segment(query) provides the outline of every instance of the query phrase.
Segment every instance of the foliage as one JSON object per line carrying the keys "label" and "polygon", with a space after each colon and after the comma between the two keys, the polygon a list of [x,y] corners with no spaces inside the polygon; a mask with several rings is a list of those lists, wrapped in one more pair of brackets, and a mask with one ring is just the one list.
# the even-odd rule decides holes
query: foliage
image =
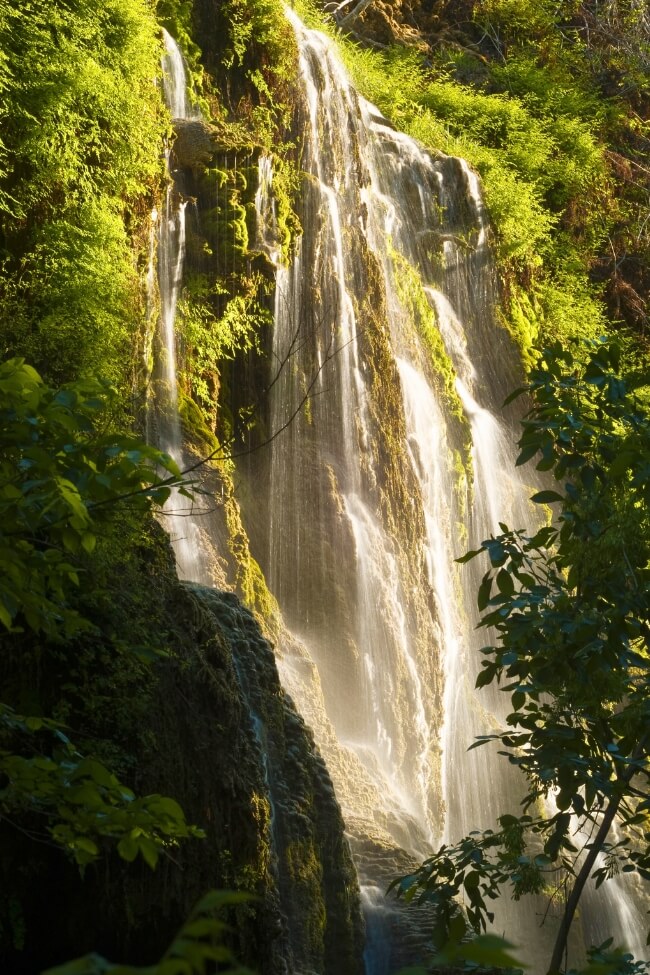
{"label": "foliage", "polygon": [[221,943],[227,927],[225,923],[215,916],[215,912],[251,900],[246,894],[224,891],[211,891],[203,897],[174,939],[162,959],[151,966],[139,967],[111,963],[96,955],[90,955],[48,970],[44,975],[206,975],[215,971],[215,964],[219,966],[218,971],[232,975],[251,975],[250,970],[239,965],[235,960],[231,951]]}
{"label": "foliage", "polygon": [[[10,633],[21,633],[25,628],[48,637],[68,638],[92,625],[68,604],[68,591],[79,583],[78,555],[94,552],[100,522],[121,499],[146,509],[153,501],[163,504],[181,475],[172,459],[132,437],[101,432],[100,424],[112,393],[104,383],[85,381],[54,390],[44,384],[36,371],[17,358],[0,365],[0,524],[0,563],[3,569],[0,587],[0,621]],[[0,739],[11,747],[0,749],[0,769],[5,784],[0,792],[0,804],[5,814],[37,812],[47,817],[49,835],[83,866],[99,855],[98,837],[118,838],[118,853],[128,861],[140,854],[153,867],[161,849],[178,838],[200,834],[186,825],[181,810],[173,800],[154,795],[139,799],[96,759],[81,755],[57,722],[38,716],[21,716],[4,704],[0,708]],[[40,754],[37,743],[24,739],[47,733],[55,740],[51,755]],[[155,468],[166,470],[170,476],[164,479]]]}
{"label": "foliage", "polygon": [[[69,634],[85,624],[67,604],[67,591],[80,582],[74,559],[81,551],[90,552],[95,548],[98,524],[107,508],[122,498],[147,508],[152,501],[163,504],[181,475],[173,459],[130,435],[102,431],[114,393],[101,381],[80,381],[55,390],[46,385],[35,370],[18,358],[0,364],[0,561],[4,569],[0,584],[0,622],[8,629],[25,625],[36,632]],[[157,467],[170,475],[166,478],[157,473]]]}
{"label": "foliage", "polygon": [[228,46],[224,52],[222,63],[228,71],[240,66],[246,69],[248,77],[261,95],[270,95],[272,88],[279,88],[278,82],[289,79],[292,65],[287,59],[287,53],[291,54],[295,50],[291,31],[284,17],[281,5],[277,0],[254,0],[253,4],[246,0],[227,0],[223,11],[229,26]]}
{"label": "foliage", "polygon": [[[57,383],[88,373],[103,374],[124,388],[129,381],[130,346],[141,308],[132,247],[146,208],[138,201],[155,187],[162,174],[159,148],[167,123],[159,91],[151,82],[159,72],[160,38],[151,7],[145,0],[109,0],[99,6],[88,1],[21,3],[3,0],[0,21],[0,41],[6,72],[0,102],[5,159],[0,176],[0,308],[4,354],[24,355]],[[38,70],[24,70],[27,65],[38,65]]]}
{"label": "foliage", "polygon": [[[599,302],[586,273],[616,214],[615,205],[602,206],[602,197],[607,191],[605,155],[599,141],[600,117],[590,96],[579,93],[565,102],[558,92],[572,89],[564,74],[560,85],[554,72],[526,73],[530,61],[521,64],[519,89],[491,74],[483,90],[457,81],[452,67],[441,58],[432,72],[423,69],[418,53],[400,47],[385,52],[362,50],[348,43],[342,48],[355,84],[400,128],[432,148],[466,158],[481,175],[491,223],[496,237],[496,256],[511,304],[506,324],[518,342],[525,362],[530,362],[527,337],[532,328],[542,342],[574,333],[574,317],[563,309],[572,304],[589,306],[583,318],[589,338],[598,335]],[[536,293],[549,312],[530,321],[526,304],[517,301],[520,291]],[[553,291],[563,298],[559,305],[545,299]]]}
{"label": "foliage", "polygon": [[[215,403],[215,378],[223,361],[232,359],[237,352],[245,352],[259,347],[260,338],[271,323],[271,313],[260,303],[259,296],[265,285],[259,274],[240,281],[241,293],[228,298],[228,291],[219,280],[209,286],[205,275],[193,275],[186,284],[179,307],[180,338],[182,350],[182,384],[188,388],[209,422]],[[220,297],[227,297],[222,313],[218,318],[213,307]]]}
{"label": "foliage", "polygon": [[[0,366],[0,419],[2,434],[0,481],[2,592],[3,654],[11,653],[11,640],[24,640],[26,633],[43,636],[42,651],[68,658],[72,648],[83,657],[83,642],[94,639],[94,625],[71,605],[70,589],[77,586],[79,564],[96,558],[98,535],[110,526],[121,503],[133,511],[146,514],[152,503],[163,503],[181,476],[169,457],[129,436],[104,432],[113,393],[100,381],[80,381],[54,391],[23,360],[11,360]],[[29,839],[60,847],[83,870],[112,846],[127,863],[140,856],[152,868],[182,840],[205,835],[189,824],[176,800],[158,794],[137,796],[94,754],[84,754],[71,740],[67,725],[40,713],[24,715],[6,704],[0,704],[0,819],[22,831]],[[59,967],[56,972],[145,972],[155,975],[211,972],[214,962],[245,975],[221,942],[226,925],[212,916],[216,908],[242,902],[242,895],[214,892],[203,899],[159,964],[143,969],[112,965],[96,955]],[[66,658],[68,684],[64,690],[74,690],[79,676]],[[87,694],[87,688],[76,687],[76,694]]]}
{"label": "foliage", "polygon": [[[97,381],[80,382],[55,390],[45,385],[35,370],[18,358],[0,364],[0,562],[3,570],[0,585],[0,621],[9,633],[21,633],[24,628],[50,638],[69,639],[76,633],[93,628],[69,603],[69,590],[79,584],[79,555],[94,552],[101,523],[121,499],[146,509],[152,502],[163,504],[181,475],[172,459],[132,437],[101,431],[112,393],[108,386]],[[0,705],[0,770],[5,784],[0,791],[0,808],[9,816],[37,813],[46,818],[48,834],[82,866],[99,856],[98,837],[118,839],[118,852],[128,861],[140,854],[153,867],[161,849],[180,838],[200,834],[186,825],[181,809],[173,800],[154,795],[138,799],[98,760],[80,754],[59,723],[39,716],[22,716],[6,705]],[[36,738],[47,736],[55,741],[50,755],[41,754]],[[167,471],[169,477],[163,478],[156,469]]]}
{"label": "foliage", "polygon": [[[601,334],[598,323],[605,298],[611,318],[622,318],[642,333],[647,321],[648,236],[647,227],[648,174],[642,160],[647,148],[647,110],[648,18],[638,3],[535,3],[528,0],[477,0],[463,5],[433,4],[436,34],[428,36],[431,25],[423,8],[421,41],[430,44],[426,63],[419,48],[395,45],[383,50],[370,49],[341,37],[337,38],[356,87],[396,125],[432,149],[466,158],[481,176],[495,240],[498,264],[505,290],[509,329],[518,341],[525,341],[529,332],[538,332],[541,344],[574,334],[569,313],[526,320],[526,305],[517,295],[554,291],[586,310],[585,297],[593,314],[589,338]],[[334,32],[306,0],[298,8],[311,25]],[[634,67],[629,88],[620,66],[628,55]],[[525,365],[531,364],[530,349],[522,346]],[[606,290],[593,284],[607,279]]]}
{"label": "foliage", "polygon": [[[149,147],[158,144],[162,129],[150,80],[156,75],[159,45],[156,39],[156,24],[145,3],[110,0],[99,8],[88,0],[76,0],[63,6],[52,2],[20,4],[5,0],[2,24],[2,47],[9,64],[10,79],[3,108],[7,151],[12,153],[7,175],[8,190],[14,201],[12,213],[22,219],[39,207],[49,207],[64,197],[68,205],[97,197],[100,193],[136,195],[144,188],[143,180],[156,174],[158,164]],[[32,74],[18,69],[23,65],[39,63],[39,72]]]}
{"label": "foliage", "polygon": [[195,22],[200,33],[206,61],[211,71],[211,82],[219,87],[211,92],[218,102],[225,102],[231,118],[229,125],[236,119],[244,122],[255,142],[270,149],[278,144],[278,132],[284,134],[290,123],[289,87],[295,75],[296,55],[295,40],[279,0],[194,0]]}
{"label": "foliage", "polygon": [[[37,841],[54,840],[82,869],[100,856],[102,842],[106,840],[117,842],[118,855],[130,862],[140,855],[154,869],[161,853],[169,851],[180,839],[203,836],[202,830],[187,825],[182,810],[173,799],[157,795],[137,797],[98,760],[80,753],[67,736],[65,726],[46,718],[20,715],[6,705],[0,704],[0,745],[5,738],[12,746],[12,751],[0,746],[0,775],[4,783],[0,791],[0,815],[10,821],[30,822],[36,817],[47,824],[45,832],[40,827],[28,828],[30,836]],[[54,741],[50,756],[40,752],[40,742],[45,732]]]}
{"label": "foliage", "polygon": [[[498,970],[507,975],[518,975],[528,967],[512,955],[511,950],[514,946],[504,938],[494,935],[485,934],[477,936],[470,941],[451,941],[431,959],[431,968],[418,967],[400,970],[399,975],[425,975],[433,969],[445,969],[451,967],[455,970],[470,973],[477,973]],[[567,971],[567,975],[645,975],[647,969],[643,962],[635,962],[631,954],[612,948],[612,938],[600,945],[587,950],[587,962],[581,970],[571,969]]]}
{"label": "foliage", "polygon": [[[619,372],[620,354],[617,344],[604,342],[569,351],[558,345],[546,352],[526,388],[534,403],[523,424],[518,465],[538,457],[537,470],[552,472],[561,489],[539,491],[531,500],[540,505],[559,505],[558,521],[530,535],[501,525],[502,532],[458,560],[464,562],[486,552],[491,562],[477,594],[482,626],[491,628],[500,642],[482,649],[485,655],[476,687],[497,683],[510,694],[512,708],[503,731],[481,737],[472,747],[496,739],[510,762],[524,772],[528,785],[521,816],[502,815],[498,830],[472,834],[454,847],[443,847],[397,887],[401,894],[437,905],[443,936],[466,924],[452,898],[462,891],[468,899],[467,920],[475,932],[484,929],[491,916],[487,903],[509,881],[515,897],[541,890],[558,865],[574,878],[549,970],[558,970],[569,928],[585,882],[591,873],[597,886],[619,871],[635,873],[650,881],[649,778],[650,685],[647,672],[650,653],[650,506],[650,419]],[[575,844],[576,822],[593,832],[581,859]],[[609,835],[615,817],[623,835],[614,842]]]}
{"label": "foliage", "polygon": [[478,169],[484,181],[487,202],[497,233],[498,252],[502,260],[516,260],[536,266],[539,247],[547,249],[558,215],[572,198],[598,185],[604,177],[602,150],[596,145],[590,121],[570,116],[560,101],[538,107],[532,102],[508,92],[481,92],[460,83],[442,69],[433,77],[424,71],[415,52],[397,48],[382,55],[345,46],[346,61],[355,82],[399,127],[433,148],[464,157]]}
{"label": "foliage", "polygon": [[489,36],[500,57],[505,60],[512,49],[541,48],[546,61],[552,64],[562,63],[564,47],[569,43],[578,78],[590,78],[599,87],[609,87],[614,82],[616,95],[622,90],[633,93],[634,98],[648,91],[649,43],[650,23],[645,5],[635,0],[608,0],[600,4],[588,0],[571,0],[560,5],[549,0],[481,0],[475,5],[474,19]]}
{"label": "foliage", "polygon": [[81,372],[88,374],[101,373],[117,383],[123,384],[125,363],[129,363],[135,323],[133,317],[135,283],[128,241],[121,215],[88,201],[63,218],[54,218],[39,229],[34,246],[22,257],[17,274],[6,264],[8,279],[1,287],[0,306],[6,318],[2,336],[7,346],[37,363],[52,382],[61,383]]}

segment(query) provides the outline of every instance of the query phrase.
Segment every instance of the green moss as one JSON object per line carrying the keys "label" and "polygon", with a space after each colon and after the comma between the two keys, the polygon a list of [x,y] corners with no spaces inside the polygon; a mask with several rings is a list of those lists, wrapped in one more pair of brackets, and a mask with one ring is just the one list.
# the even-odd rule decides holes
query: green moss
{"label": "green moss", "polygon": [[236,566],[236,587],[246,605],[257,617],[263,627],[273,639],[277,639],[281,626],[280,610],[275,599],[270,592],[261,569],[250,553],[248,537],[243,526],[239,506],[233,493],[228,493],[224,506],[228,535],[228,545]]}
{"label": "green moss", "polygon": [[468,453],[454,449],[452,467],[455,481],[456,495],[458,507],[458,517],[456,525],[456,535],[461,545],[466,546],[468,541],[467,515],[472,506],[473,478],[473,466],[470,453],[468,462]]}
{"label": "green moss", "polygon": [[203,417],[203,423],[213,431],[217,428],[217,410],[223,364],[233,359],[237,354],[257,347],[272,322],[272,315],[263,302],[269,287],[268,280],[256,271],[239,278],[236,283],[237,293],[232,296],[220,277],[212,281],[204,274],[193,274],[189,276],[179,302],[178,329],[181,350],[180,363],[180,384],[193,398]]}
{"label": "green moss", "polygon": [[502,316],[503,323],[517,344],[521,354],[524,367],[527,371],[536,364],[538,356],[537,350],[560,338],[575,337],[586,339],[596,339],[607,331],[608,327],[602,303],[598,301],[597,292],[587,284],[583,276],[566,273],[540,280],[529,292],[513,286],[510,296],[508,312]]}
{"label": "green moss", "polygon": [[396,270],[395,283],[398,296],[409,322],[413,324],[426,349],[433,380],[446,405],[446,412],[455,422],[456,429],[461,431],[462,448],[467,468],[471,470],[471,432],[462,404],[455,387],[456,373],[452,362],[447,352],[439,330],[435,311],[428,300],[419,273],[398,252],[392,250],[391,257]]}
{"label": "green moss", "polygon": [[293,888],[292,896],[303,904],[307,912],[306,927],[309,943],[309,953],[315,961],[323,958],[325,934],[327,919],[322,887],[323,881],[323,868],[312,839],[293,839],[283,850]]}
{"label": "green moss", "polygon": [[537,341],[540,333],[539,310],[538,305],[534,297],[519,289],[513,289],[510,299],[510,306],[507,314],[501,314],[501,320],[515,342],[519,350],[525,371],[531,370],[537,358]]}
{"label": "green moss", "polygon": [[190,443],[204,456],[220,450],[220,446],[217,438],[213,431],[206,423],[204,414],[194,400],[181,391],[179,395],[179,411],[183,429],[184,440]]}
{"label": "green moss", "polygon": [[275,599],[271,594],[260,566],[251,554],[248,537],[243,525],[239,504],[235,495],[234,475],[235,467],[226,450],[222,448],[216,435],[206,426],[202,412],[191,398],[181,393],[179,405],[185,439],[203,456],[216,455],[207,465],[216,471],[221,488],[225,521],[228,537],[228,546],[234,568],[234,585],[246,606],[255,614],[264,631],[273,639],[277,639],[281,628],[281,620],[279,608]]}
{"label": "green moss", "polygon": [[289,157],[277,157],[273,157],[273,195],[276,205],[276,214],[279,242],[283,259],[286,263],[290,258],[294,242],[302,231],[295,209],[296,203],[301,186],[302,175],[296,163]]}

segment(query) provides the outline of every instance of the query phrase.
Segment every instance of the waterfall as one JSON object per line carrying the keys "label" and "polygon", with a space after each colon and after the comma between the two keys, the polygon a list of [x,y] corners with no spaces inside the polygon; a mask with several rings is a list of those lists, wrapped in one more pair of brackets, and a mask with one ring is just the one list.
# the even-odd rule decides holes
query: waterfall
{"label": "waterfall", "polygon": [[[299,707],[310,721],[326,758],[358,850],[370,936],[366,960],[371,973],[389,972],[385,914],[391,908],[376,894],[386,875],[363,859],[369,835],[421,857],[434,843],[456,840],[474,828],[493,826],[498,814],[516,810],[525,785],[516,771],[487,747],[467,753],[471,740],[500,726],[505,712],[497,689],[473,690],[484,636],[477,635],[475,601],[481,569],[473,563],[461,571],[453,560],[506,522],[513,527],[533,526],[536,515],[528,500],[535,475],[515,468],[516,423],[499,406],[516,381],[518,357],[495,317],[497,294],[486,214],[477,178],[464,161],[427,151],[398,131],[352,88],[329,38],[308,29],[288,10],[298,41],[304,105],[297,124],[304,133],[302,164],[305,171],[300,217],[303,231],[288,265],[282,264],[274,242],[272,174],[268,158],[259,161],[258,240],[277,266],[270,429],[280,432],[253,473],[258,484],[267,479],[268,512],[255,511],[256,554],[301,653],[279,650],[281,673]],[[553,920],[540,927],[546,904],[531,897],[516,905],[505,898],[497,914],[496,931],[506,931],[543,965],[552,940]],[[607,911],[607,931],[626,940],[640,916],[620,886],[583,909],[583,930],[591,935],[597,914]]]}
{"label": "waterfall", "polygon": [[[180,417],[176,344],[177,306],[182,285],[185,259],[187,201],[184,195],[182,175],[174,170],[173,149],[166,145],[164,155],[168,179],[161,213],[152,212],[152,232],[157,225],[157,254],[158,326],[154,343],[154,360],[147,421],[148,436],[183,468],[182,430]],[[200,532],[187,499],[174,490],[164,509],[165,524],[173,543],[180,574],[184,578],[200,581],[201,574],[199,562]],[[163,28],[165,53],[161,60],[164,100],[175,122],[201,117],[192,106],[182,54],[172,36]],[[151,248],[147,291],[151,297],[154,290],[153,248]],[[149,298],[148,317],[153,315],[153,301]]]}
{"label": "waterfall", "polygon": [[[251,461],[255,510],[243,508],[255,552],[286,622],[277,650],[281,679],[312,727],[331,773],[357,858],[368,934],[365,961],[368,975],[384,975],[415,959],[429,921],[414,909],[406,922],[382,895],[386,885],[441,841],[453,841],[474,828],[492,826],[499,813],[516,810],[523,783],[506,763],[487,748],[466,752],[473,738],[502,724],[503,711],[498,690],[473,691],[481,643],[473,627],[480,567],[472,563],[461,571],[453,560],[506,521],[514,527],[531,525],[536,514],[526,500],[532,489],[514,462],[514,425],[499,406],[516,381],[516,353],[494,318],[497,296],[486,215],[477,178],[464,161],[428,152],[398,131],[352,88],[329,39],[306,28],[289,12],[298,39],[304,102],[297,125],[304,133],[302,165],[306,174],[299,214],[303,231],[288,262],[278,245],[271,158],[260,156],[255,204],[258,220],[257,244],[276,268],[270,430],[282,432]],[[173,174],[157,222],[160,319],[153,378],[156,441],[181,462],[182,447],[175,339],[177,304],[183,276],[186,214],[181,174]],[[604,897],[587,901],[582,920],[587,942],[611,932],[629,941],[642,922],[623,886],[611,886]],[[546,905],[529,898],[517,906],[504,899],[494,926],[525,943],[527,957],[545,959],[552,934],[539,924]],[[198,581],[209,578],[197,519],[177,512],[187,502],[175,496],[165,514],[182,576]],[[180,51],[166,33],[163,66],[165,99],[175,119],[193,118]],[[271,847],[279,826],[273,798],[274,772],[265,753],[266,728],[240,676],[271,802]]]}

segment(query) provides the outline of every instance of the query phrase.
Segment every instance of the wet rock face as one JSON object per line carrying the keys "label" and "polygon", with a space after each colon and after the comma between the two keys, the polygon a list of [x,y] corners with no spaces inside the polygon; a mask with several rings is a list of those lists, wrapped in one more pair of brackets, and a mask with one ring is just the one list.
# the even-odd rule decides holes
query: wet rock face
{"label": "wet rock face", "polygon": [[[324,9],[335,17],[345,29],[349,29],[360,35],[364,39],[382,46],[398,43],[403,43],[426,46],[421,35],[429,30],[435,22],[434,8],[435,4],[426,0],[372,0],[367,4],[362,4],[357,0],[353,0],[341,7],[336,3],[327,3]],[[359,10],[358,17],[354,12]]]}
{"label": "wet rock face", "polygon": [[358,884],[349,849],[343,834],[343,821],[327,769],[314,744],[313,737],[279,683],[273,651],[250,614],[233,594],[192,586],[188,587],[215,621],[230,650],[246,712],[242,722],[242,732],[251,737],[261,766],[269,809],[267,840],[269,852],[268,877],[280,905],[281,917],[279,940],[289,972],[358,975],[363,971],[363,935]]}
{"label": "wet rock face", "polygon": [[372,0],[367,4],[362,0],[351,0],[343,5],[328,1],[323,4],[323,9],[360,40],[375,46],[384,47],[396,43],[416,47],[424,53],[450,31],[455,38],[459,27],[466,27],[471,22],[476,0],[455,0],[451,4],[446,0]]}
{"label": "wet rock face", "polygon": [[188,168],[197,171],[207,166],[221,145],[215,127],[200,119],[175,119],[173,123],[175,136],[173,147],[173,154],[177,166],[181,168]]}

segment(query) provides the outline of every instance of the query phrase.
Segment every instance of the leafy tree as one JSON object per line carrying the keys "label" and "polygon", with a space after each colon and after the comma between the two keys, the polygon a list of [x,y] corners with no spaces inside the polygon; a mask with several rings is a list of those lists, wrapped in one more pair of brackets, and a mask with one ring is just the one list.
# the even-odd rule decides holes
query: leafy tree
{"label": "leafy tree", "polygon": [[[106,384],[96,380],[79,381],[55,390],[46,385],[35,370],[18,358],[0,364],[0,563],[4,569],[0,581],[0,621],[9,631],[17,624],[45,634],[68,633],[88,625],[68,605],[67,592],[80,581],[73,559],[80,551],[93,552],[102,518],[120,499],[147,508],[152,501],[163,505],[182,475],[172,458],[131,435],[103,430],[114,395]],[[167,479],[157,472],[167,472]]]}
{"label": "leafy tree", "polygon": [[[538,457],[537,470],[552,472],[560,489],[540,491],[531,498],[537,504],[559,506],[556,521],[531,535],[501,525],[501,533],[459,559],[463,563],[485,552],[491,562],[478,591],[480,624],[498,638],[486,648],[476,687],[497,683],[510,694],[511,711],[501,732],[480,737],[471,748],[495,739],[510,762],[522,770],[528,782],[521,816],[501,815],[498,829],[471,834],[453,847],[442,847],[411,876],[395,883],[399,894],[436,905],[439,919],[437,939],[458,945],[469,929],[480,933],[492,918],[488,904],[509,883],[515,897],[542,891],[560,867],[573,881],[548,967],[550,974],[560,970],[571,923],[590,874],[598,886],[620,870],[650,881],[649,779],[650,727],[650,419],[634,393],[635,377],[621,378],[618,345],[603,340],[584,349],[547,349],[526,388],[534,404],[523,422],[518,465]],[[591,838],[582,851],[573,844],[577,822],[589,828]],[[454,898],[462,894],[469,902],[463,916]],[[615,822],[621,834],[611,837]]]}
{"label": "leafy tree", "polygon": [[[187,495],[178,467],[170,457],[128,435],[107,431],[114,392],[100,381],[82,381],[53,390],[21,358],[0,363],[0,622],[5,632],[4,643],[25,632],[54,643],[83,638],[94,626],[72,607],[71,593],[80,583],[80,557],[92,554],[103,525],[125,502],[146,512],[153,504],[163,504],[174,487]],[[94,756],[83,754],[71,740],[64,724],[42,715],[19,715],[10,705],[0,702],[0,818],[35,840],[57,844],[82,870],[113,843],[122,859],[132,862],[139,854],[152,869],[162,853],[184,839],[203,836],[202,830],[188,824],[178,802],[162,795],[137,796]],[[159,963],[144,969],[112,964],[95,954],[55,968],[54,975],[202,975],[219,963],[221,970],[246,975],[222,942],[225,924],[214,915],[218,909],[240,903],[246,895],[212,891],[201,900]]]}
{"label": "leafy tree", "polygon": [[[102,430],[112,397],[110,388],[98,381],[78,382],[56,390],[47,386],[33,368],[19,358],[0,364],[0,623],[10,634],[31,630],[34,634],[63,640],[93,627],[70,604],[70,591],[80,584],[78,555],[94,551],[101,525],[121,500],[144,508],[164,502],[181,477],[177,465],[170,457],[130,436]],[[178,803],[160,796],[137,798],[100,762],[79,752],[59,723],[41,716],[17,714],[10,706],[0,703],[0,814],[6,818],[37,813],[48,822],[47,834],[82,867],[100,855],[99,839],[113,839],[122,858],[132,861],[139,853],[153,867],[162,848],[180,838],[201,835],[201,831],[187,825]],[[40,749],[46,739],[49,746],[47,755]]]}
{"label": "leafy tree", "polygon": [[142,245],[142,225],[163,174],[159,148],[168,122],[159,88],[151,83],[160,69],[161,40],[153,5],[146,0],[107,0],[100,4],[85,0],[0,0],[0,62],[3,76],[0,85],[0,295],[3,355],[23,355],[57,383],[82,374],[102,374],[121,386],[127,396],[132,384],[132,341],[143,318],[135,258]]}

